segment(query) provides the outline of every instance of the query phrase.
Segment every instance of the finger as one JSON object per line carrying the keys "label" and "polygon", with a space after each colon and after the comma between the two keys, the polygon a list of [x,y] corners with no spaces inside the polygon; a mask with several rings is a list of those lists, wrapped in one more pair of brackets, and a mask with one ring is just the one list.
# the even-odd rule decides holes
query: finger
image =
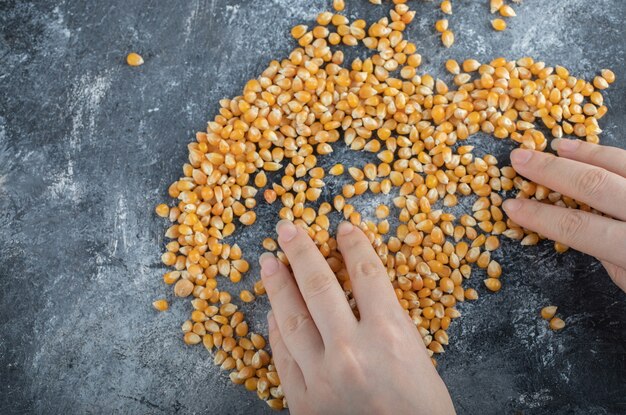
{"label": "finger", "polygon": [[324,349],[321,337],[311,317],[303,300],[293,277],[285,265],[280,262],[271,253],[266,253],[261,256],[260,261],[262,269],[261,274],[264,286],[267,292],[279,328],[286,345],[290,352],[304,370],[311,368],[317,358],[321,357]]}
{"label": "finger", "polygon": [[626,293],[626,269],[613,264],[606,261],[601,261],[601,262],[607,271],[609,275],[613,281],[620,289]]}
{"label": "finger", "polygon": [[342,222],[338,228],[338,246],[346,265],[353,291],[358,307],[361,319],[367,319],[373,316],[387,315],[403,311],[399,303],[385,268],[366,236],[360,229],[347,222]]}
{"label": "finger", "polygon": [[284,342],[277,323],[272,311],[268,312],[269,339],[275,366],[277,370],[285,396],[292,399],[297,399],[306,389],[306,385],[304,377],[300,368]]}
{"label": "finger", "polygon": [[356,320],[346,299],[344,292],[327,262],[315,244],[303,229],[288,221],[282,220],[277,224],[277,231],[279,235],[278,241],[288,259],[294,273],[300,291],[310,313],[323,339],[330,339],[342,333],[353,324],[356,324]]}
{"label": "finger", "polygon": [[567,139],[556,139],[551,142],[552,148],[557,151],[560,156],[570,159],[600,167],[626,178],[626,151],[619,148],[592,144],[581,140],[575,139],[571,140]]}
{"label": "finger", "polygon": [[596,209],[619,219],[626,220],[626,179],[613,173],[598,167],[592,166],[576,161],[554,156],[550,154],[529,150],[517,149],[511,153],[511,159],[513,166],[518,173],[529,179],[542,184],[549,188],[582,202]]}
{"label": "finger", "polygon": [[583,252],[623,267],[626,263],[626,259],[623,250],[626,243],[626,225],[622,222],[587,212],[555,206],[528,199],[508,199],[503,205],[505,212],[514,222],[523,227],[539,233],[552,240],[557,241]]}

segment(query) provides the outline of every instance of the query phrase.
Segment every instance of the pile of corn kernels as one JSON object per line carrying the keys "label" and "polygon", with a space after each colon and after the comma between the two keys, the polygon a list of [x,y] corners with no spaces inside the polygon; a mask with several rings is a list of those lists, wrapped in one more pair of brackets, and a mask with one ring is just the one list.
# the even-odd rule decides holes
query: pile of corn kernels
{"label": "pile of corn kernels", "polygon": [[[334,11],[319,13],[315,26],[298,25],[290,31],[298,45],[285,60],[271,62],[258,78],[248,81],[239,97],[221,100],[219,113],[188,147],[190,161],[183,166],[183,176],[168,188],[175,205],[157,205],[157,214],[173,222],[164,235],[170,239],[161,261],[173,269],[162,277],[178,297],[190,298],[193,311],[183,326],[184,342],[191,345],[202,343],[234,383],[243,385],[276,410],[288,407],[264,336],[252,332],[239,306],[265,294],[261,281],[255,282],[253,291],[241,290],[236,301],[221,282],[238,283],[251,268],[240,247],[227,241],[239,228],[255,224],[257,203],[280,204],[279,218],[290,220],[307,230],[339,280],[357,317],[359,312],[336,240],[330,233],[330,215],[340,216],[363,229],[385,266],[401,306],[409,313],[431,356],[442,353],[449,340],[446,330],[460,314],[455,305],[478,298],[477,290],[463,286],[477,267],[485,272],[484,286],[494,293],[502,288],[502,268],[491,254],[499,248],[501,236],[520,240],[522,245],[536,245],[542,237],[509,221],[500,210],[504,195],[535,199],[545,203],[586,210],[591,208],[517,175],[511,166],[501,166],[493,155],[477,156],[465,141],[477,132],[488,133],[498,140],[512,140],[523,148],[543,151],[550,141],[538,128],[546,127],[554,138],[572,135],[596,144],[601,130],[597,122],[607,111],[601,92],[614,81],[614,73],[605,69],[591,83],[573,76],[564,67],[550,67],[527,56],[517,60],[498,58],[490,62],[448,60],[444,65],[453,77],[453,84],[417,72],[422,59],[415,45],[402,34],[416,14],[401,0],[395,0],[390,15],[368,25],[364,20],[351,21],[340,13],[344,8],[343,0],[333,0]],[[349,166],[339,163],[326,171],[317,165],[320,158],[330,157],[337,146],[375,154],[378,162]],[[376,221],[364,220],[350,201],[370,194],[389,195],[390,205],[379,205],[375,211]],[[319,200],[327,181],[340,174],[351,179],[332,200]],[[372,50],[369,58],[345,64],[341,47],[360,45]],[[448,211],[468,196],[475,199],[468,212],[458,217]],[[270,238],[259,241],[267,251],[277,251],[277,242]],[[167,310],[168,302],[160,299],[153,304],[158,310]],[[397,215],[399,225],[391,230],[389,214]],[[280,179],[270,182],[266,173],[279,174]],[[288,265],[285,255],[278,250],[277,257]],[[568,247],[554,243],[559,253]]]}

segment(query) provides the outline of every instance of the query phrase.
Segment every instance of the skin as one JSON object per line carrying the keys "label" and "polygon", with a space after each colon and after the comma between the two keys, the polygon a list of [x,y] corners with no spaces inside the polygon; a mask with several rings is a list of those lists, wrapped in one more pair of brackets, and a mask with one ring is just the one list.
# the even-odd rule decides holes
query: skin
{"label": "skin", "polygon": [[[334,274],[306,232],[286,220],[277,224],[278,242],[289,260],[294,274],[270,253],[261,255],[261,275],[272,306],[268,318],[270,341],[276,365],[292,414],[455,414],[448,391],[432,364],[417,330],[398,302],[384,267],[364,234],[348,222],[341,223],[337,232],[338,245],[346,264],[360,316],[356,319]],[[611,217],[544,204],[534,200],[512,199],[505,201],[503,208],[513,221],[524,227],[598,258],[618,287],[626,291],[626,169],[626,151],[587,143],[579,140],[554,140],[553,145],[560,157],[540,152],[519,149],[512,152],[511,158],[514,169],[528,179],[587,204]]]}
{"label": "skin", "polygon": [[512,165],[519,174],[535,182],[587,204],[593,208],[610,216],[611,218],[587,212],[544,204],[537,201],[520,199],[511,199],[504,202],[503,207],[509,218],[519,225],[595,257],[601,262],[616,285],[626,292],[626,151],[617,148],[590,144],[580,140],[569,140],[562,139],[553,141],[553,147],[558,153],[559,158],[547,153],[517,149],[511,153]]}
{"label": "skin", "polygon": [[398,302],[384,267],[368,240],[361,230],[346,222],[340,224],[337,234],[338,245],[347,267],[361,319],[356,319],[335,276],[313,242],[304,230],[287,221],[282,221],[277,224],[278,242],[289,259],[294,275],[271,254],[267,253],[260,257],[262,279],[272,306],[272,311],[268,316],[270,344],[283,389],[289,401],[290,411],[295,414],[453,414],[454,410],[448,391],[432,364],[417,330]]}

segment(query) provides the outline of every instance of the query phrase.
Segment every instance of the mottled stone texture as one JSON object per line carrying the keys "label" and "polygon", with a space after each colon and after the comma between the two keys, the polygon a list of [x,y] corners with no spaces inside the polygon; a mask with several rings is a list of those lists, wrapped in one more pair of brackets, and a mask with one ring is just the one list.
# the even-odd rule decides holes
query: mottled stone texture
{"label": "mottled stone texture", "polygon": [[[216,112],[218,99],[238,94],[246,80],[257,75],[272,58],[283,58],[294,45],[287,35],[291,25],[311,22],[330,2],[285,0],[105,1],[0,1],[0,8],[0,413],[269,413],[265,405],[240,387],[234,388],[202,347],[184,347],[179,328],[191,309],[188,301],[174,300],[169,312],[157,314],[150,305],[155,298],[173,296],[161,279],[164,222],[153,215],[153,206],[167,200],[166,186],[180,175],[188,142]],[[626,413],[626,296],[617,290],[594,259],[575,253],[556,255],[548,242],[526,249],[507,242],[495,256],[504,264],[504,290],[495,296],[484,292],[479,274],[468,283],[480,289],[481,299],[459,307],[464,316],[451,326],[451,345],[439,360],[439,371],[449,386],[459,414]],[[456,45],[444,51],[432,27],[440,14],[434,2],[412,1],[418,15],[407,32],[424,57],[423,70],[448,80],[442,64],[448,58],[532,57],[568,67],[574,75],[590,78],[604,67],[612,67],[619,80],[605,93],[610,112],[602,121],[604,143],[626,147],[626,88],[624,64],[626,2],[619,0],[525,1],[503,34],[490,30],[487,1],[455,0],[451,26],[457,35]],[[232,238],[242,244],[252,264],[260,251],[260,239],[274,226],[276,209],[262,206],[257,224]],[[551,333],[538,315],[540,307],[555,303],[568,325],[562,333]],[[493,151],[505,161],[512,145],[479,135],[471,138],[480,153]],[[381,17],[384,9],[362,0],[350,0],[347,12],[352,16]],[[266,298],[246,308],[255,330],[265,332]],[[360,164],[366,156],[345,151],[338,144],[334,159],[324,158],[324,166],[335,160]],[[147,61],[141,68],[126,67],[123,56],[130,51],[139,51]],[[371,215],[374,202],[365,195],[356,205]],[[255,266],[242,285],[249,287],[259,274]]]}

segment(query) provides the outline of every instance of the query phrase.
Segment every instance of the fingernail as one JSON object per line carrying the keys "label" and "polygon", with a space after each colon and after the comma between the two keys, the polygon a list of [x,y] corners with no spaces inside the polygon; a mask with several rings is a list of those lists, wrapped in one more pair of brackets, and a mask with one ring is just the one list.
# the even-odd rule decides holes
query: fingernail
{"label": "fingernail", "polygon": [[273,312],[271,309],[267,314],[268,327],[270,331],[273,331],[275,324],[275,320],[273,317]]}
{"label": "fingernail", "polygon": [[523,165],[527,163],[530,159],[532,157],[532,153],[530,150],[520,149],[515,149],[511,154],[511,159],[513,163],[519,165]]}
{"label": "fingernail", "polygon": [[550,146],[553,151],[558,151],[558,149],[560,142],[563,139],[554,139],[550,142]]}
{"label": "fingernail", "polygon": [[351,232],[354,228],[354,227],[351,223],[344,221],[345,222],[341,222],[338,227],[338,234],[341,235],[345,235]]}
{"label": "fingernail", "polygon": [[521,200],[515,199],[508,199],[504,201],[503,206],[504,210],[507,212],[514,212],[520,209],[522,204]]}
{"label": "fingernail", "polygon": [[278,262],[274,255],[268,252],[264,252],[259,258],[259,262],[261,266],[261,270],[263,274],[268,275],[272,275],[278,271]]}
{"label": "fingernail", "polygon": [[295,225],[291,222],[287,220],[280,220],[276,226],[276,232],[278,233],[279,237],[282,241],[287,242],[293,239],[297,234],[297,229]]}
{"label": "fingernail", "polygon": [[552,149],[556,151],[563,152],[575,152],[580,145],[580,140],[574,139],[575,140],[567,139],[560,139],[556,140],[553,140],[551,144]]}

